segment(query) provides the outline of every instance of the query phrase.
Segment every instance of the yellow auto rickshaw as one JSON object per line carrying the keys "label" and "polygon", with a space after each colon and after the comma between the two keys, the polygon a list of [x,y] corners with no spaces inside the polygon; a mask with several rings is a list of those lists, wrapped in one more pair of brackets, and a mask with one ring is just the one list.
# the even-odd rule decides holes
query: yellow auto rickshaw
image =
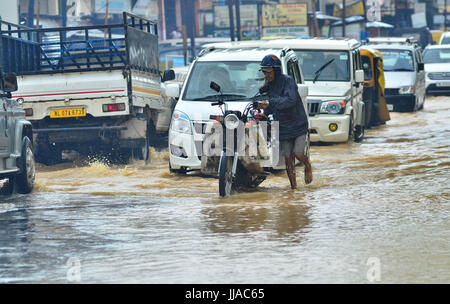
{"label": "yellow auto rickshaw", "polygon": [[366,123],[364,128],[369,128],[376,125],[383,124],[390,119],[389,111],[387,105],[384,95],[385,81],[384,75],[382,54],[377,50],[367,46],[362,46],[360,51],[364,72],[364,83],[363,98],[365,105]]}

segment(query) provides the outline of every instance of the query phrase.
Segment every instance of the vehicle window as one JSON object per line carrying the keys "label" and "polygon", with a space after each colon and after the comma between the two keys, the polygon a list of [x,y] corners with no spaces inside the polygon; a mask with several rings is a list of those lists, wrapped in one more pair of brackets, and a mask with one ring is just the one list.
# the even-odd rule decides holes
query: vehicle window
{"label": "vehicle window", "polygon": [[301,80],[300,71],[298,67],[297,61],[289,60],[288,63],[287,67],[288,75],[292,76],[294,79],[296,83],[301,83]]}
{"label": "vehicle window", "polygon": [[364,72],[364,80],[371,80],[372,78],[372,68],[370,60],[371,59],[367,56],[361,56],[362,63]]}
{"label": "vehicle window", "polygon": [[218,93],[210,88],[210,82],[213,81],[220,85],[223,94],[236,94],[244,96],[238,100],[241,100],[252,97],[257,93],[259,89],[264,83],[264,75],[259,69],[260,62],[254,62],[234,61],[230,62],[215,61],[211,62],[196,62],[192,69],[187,82],[183,97],[184,100],[193,100],[200,99],[207,96],[215,95]]}
{"label": "vehicle window", "polygon": [[450,48],[446,49],[442,48],[443,49],[429,49],[425,50],[424,55],[424,62],[425,64],[436,63],[450,63]]}
{"label": "vehicle window", "polygon": [[333,60],[330,64],[323,69],[317,79],[319,81],[350,81],[350,59],[349,57],[350,53],[346,51],[336,51],[314,50],[295,50],[296,54],[299,60],[305,80],[310,81],[314,80],[316,73],[323,65],[331,60]]}
{"label": "vehicle window", "polygon": [[414,71],[413,55],[411,51],[407,50],[383,49],[378,49],[382,53],[383,59],[383,68],[385,72],[390,71]]}
{"label": "vehicle window", "polygon": [[450,36],[446,36],[445,38],[444,36],[440,44],[450,44]]}

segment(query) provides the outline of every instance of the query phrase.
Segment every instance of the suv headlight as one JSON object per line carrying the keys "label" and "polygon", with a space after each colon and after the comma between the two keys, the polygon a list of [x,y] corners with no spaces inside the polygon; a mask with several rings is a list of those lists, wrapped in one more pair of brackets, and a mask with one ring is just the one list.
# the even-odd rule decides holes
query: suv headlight
{"label": "suv headlight", "polygon": [[337,101],[334,101],[322,102],[320,108],[320,113],[335,114],[337,114],[344,113],[346,104],[345,100],[341,100]]}
{"label": "suv headlight", "polygon": [[399,94],[413,94],[415,90],[414,87],[415,86],[404,86],[399,88]]}
{"label": "suv headlight", "polygon": [[171,122],[171,130],[177,132],[191,134],[191,127],[190,120],[188,116],[182,112],[178,111],[174,111]]}

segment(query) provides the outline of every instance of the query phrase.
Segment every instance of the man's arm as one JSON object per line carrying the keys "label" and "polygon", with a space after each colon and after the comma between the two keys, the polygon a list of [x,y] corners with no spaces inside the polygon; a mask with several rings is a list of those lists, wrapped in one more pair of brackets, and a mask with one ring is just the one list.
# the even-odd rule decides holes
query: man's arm
{"label": "man's arm", "polygon": [[293,79],[294,78],[288,77],[286,80],[286,84],[283,90],[282,95],[283,96],[272,97],[270,98],[270,102],[269,109],[273,107],[273,109],[281,110],[285,110],[293,107],[297,105],[298,99],[297,101],[298,96],[297,85]]}

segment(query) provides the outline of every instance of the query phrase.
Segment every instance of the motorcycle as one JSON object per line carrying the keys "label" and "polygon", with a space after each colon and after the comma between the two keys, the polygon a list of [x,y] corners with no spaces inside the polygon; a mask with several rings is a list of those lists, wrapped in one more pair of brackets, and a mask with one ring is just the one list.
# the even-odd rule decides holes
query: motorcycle
{"label": "motorcycle", "polygon": [[[219,186],[219,195],[223,197],[227,196],[238,190],[249,188],[254,188],[261,184],[271,172],[271,165],[273,161],[273,156],[278,156],[278,153],[271,153],[273,149],[277,147],[278,143],[275,139],[276,132],[273,132],[271,120],[266,117],[258,107],[258,104],[266,102],[269,97],[263,92],[259,92],[250,99],[243,112],[229,110],[227,104],[218,84],[211,82],[210,88],[220,93],[217,97],[217,101],[210,104],[213,106],[219,106],[223,115],[211,115],[209,118],[215,120],[216,125],[220,125],[222,130],[227,131],[222,133],[222,150],[220,156],[218,168]],[[246,136],[247,141],[242,139]]]}

